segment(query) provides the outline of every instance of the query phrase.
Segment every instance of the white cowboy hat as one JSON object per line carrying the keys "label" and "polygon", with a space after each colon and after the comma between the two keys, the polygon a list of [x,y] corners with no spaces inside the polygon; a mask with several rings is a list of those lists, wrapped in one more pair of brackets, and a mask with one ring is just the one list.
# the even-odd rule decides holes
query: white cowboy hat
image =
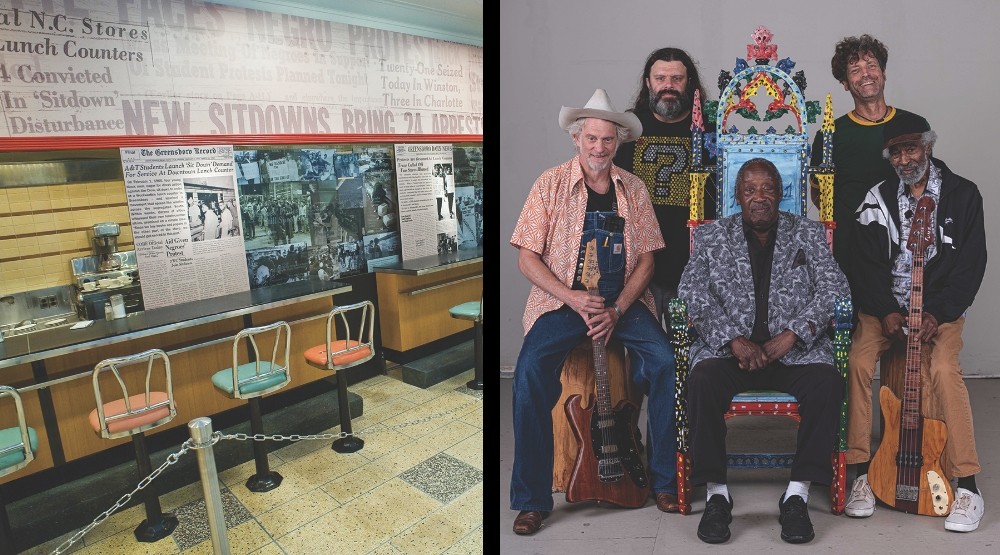
{"label": "white cowboy hat", "polygon": [[632,112],[619,112],[614,108],[606,91],[598,88],[583,108],[562,107],[559,114],[559,123],[561,128],[568,131],[569,126],[579,118],[594,118],[603,119],[628,128],[628,136],[623,142],[635,141],[642,133],[642,125],[639,119]]}

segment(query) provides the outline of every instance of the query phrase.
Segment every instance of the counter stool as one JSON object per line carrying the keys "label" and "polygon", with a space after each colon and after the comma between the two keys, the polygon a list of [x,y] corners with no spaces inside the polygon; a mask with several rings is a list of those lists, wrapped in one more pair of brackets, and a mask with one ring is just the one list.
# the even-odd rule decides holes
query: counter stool
{"label": "counter stool", "polygon": [[[330,313],[327,320],[326,343],[315,346],[305,351],[304,356],[307,362],[314,367],[335,372],[337,376],[338,408],[342,432],[348,435],[333,441],[332,449],[340,453],[356,452],[363,447],[365,441],[352,435],[346,376],[342,371],[366,362],[374,357],[375,351],[373,343],[374,331],[374,304],[370,301],[364,301],[354,304],[336,307]],[[338,317],[344,333],[344,339],[333,340],[335,323]],[[356,321],[353,329],[350,320]]]}
{"label": "counter stool", "polygon": [[482,296],[479,302],[473,301],[460,304],[453,307],[449,311],[452,317],[459,319],[470,320],[474,323],[475,335],[474,347],[475,351],[475,378],[465,384],[469,389],[478,390],[483,390],[484,362],[483,355],[483,299]]}
{"label": "counter stool", "polygon": [[[131,436],[136,458],[140,479],[150,476],[152,469],[149,453],[146,446],[144,431],[166,424],[177,415],[173,394],[169,358],[162,350],[152,349],[134,355],[105,359],[95,366],[92,377],[97,408],[89,414],[90,425],[102,438],[111,439]],[[179,522],[174,515],[162,513],[155,484],[150,483],[142,492],[147,517],[134,531],[136,539],[141,542],[154,542],[170,535]],[[121,398],[105,403],[101,385],[101,373],[111,372],[121,390]],[[145,389],[140,393],[130,394],[121,371],[129,369],[130,382],[137,380],[135,368],[140,368],[145,363]],[[165,390],[151,390],[151,383],[154,367],[159,368],[161,360],[165,381]]]}
{"label": "counter stool", "polygon": [[[233,365],[214,374],[211,379],[214,387],[229,398],[249,400],[251,430],[254,435],[263,435],[263,428],[260,398],[289,384],[291,380],[289,362],[291,328],[286,322],[280,321],[268,325],[244,329],[235,336],[233,343]],[[280,474],[269,469],[266,447],[262,441],[252,441],[256,469],[256,473],[247,480],[246,487],[252,492],[265,492],[280,486],[282,479]],[[256,337],[263,334],[273,334],[273,343],[269,360],[262,360]],[[241,365],[239,353],[242,343],[247,343],[249,361]]]}
{"label": "counter stool", "polygon": [[[0,399],[7,397],[13,398],[15,406],[18,425],[10,428],[0,429],[0,477],[12,473],[28,465],[33,459],[38,447],[38,440],[36,431],[32,428],[27,426],[21,399],[16,389],[9,386],[0,386]],[[17,553],[15,548],[4,501],[0,497],[0,553]]]}

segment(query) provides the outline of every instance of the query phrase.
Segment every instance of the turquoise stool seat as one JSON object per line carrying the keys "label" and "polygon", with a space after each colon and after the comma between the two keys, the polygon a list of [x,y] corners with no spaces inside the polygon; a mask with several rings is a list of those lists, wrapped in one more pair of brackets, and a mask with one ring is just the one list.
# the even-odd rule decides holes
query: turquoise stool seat
{"label": "turquoise stool seat", "polygon": [[[23,462],[26,460],[26,456],[22,439],[21,430],[18,426],[0,430],[0,471]],[[28,426],[28,430],[30,449],[32,454],[37,453],[38,443],[37,432],[32,428]]]}
{"label": "turquoise stool seat", "polygon": [[452,307],[449,311],[453,318],[473,321],[475,332],[475,377],[466,384],[469,389],[478,390],[484,390],[484,385],[483,381],[484,363],[483,310],[483,300],[481,296],[480,301],[472,301],[459,304]]}
{"label": "turquoise stool seat", "polygon": [[[250,413],[250,426],[253,435],[263,435],[263,420],[260,398],[269,393],[279,390],[292,382],[289,361],[289,352],[291,344],[291,328],[287,322],[278,321],[271,324],[255,327],[247,327],[235,336],[232,343],[232,365],[213,374],[211,380],[214,387],[228,398],[247,400]],[[279,487],[283,479],[280,473],[270,470],[267,455],[267,446],[261,441],[252,441],[252,447],[255,461],[256,473],[247,480],[246,486],[250,491],[262,493]],[[253,321],[244,317],[247,326]],[[258,342],[263,343],[264,347],[270,347],[262,349]]]}
{"label": "turquoise stool seat", "polygon": [[[242,397],[270,389],[280,384],[282,385],[288,381],[286,369],[263,360],[260,364],[260,374],[257,373],[258,364],[254,362],[239,365],[237,369],[239,393]],[[232,368],[230,367],[215,373],[212,377],[212,382],[215,387],[229,396],[234,398],[234,389]]]}
{"label": "turquoise stool seat", "polygon": [[452,307],[449,311],[452,317],[460,319],[473,320],[473,321],[478,320],[482,317],[481,303],[477,301],[470,301]]}
{"label": "turquoise stool seat", "polygon": [[[27,426],[22,401],[17,390],[9,386],[0,386],[0,398],[8,397],[13,398],[15,406],[17,419],[17,426],[0,430],[0,476],[8,475],[25,467],[34,460],[34,456],[38,448],[38,439],[36,431],[32,428]],[[15,553],[14,537],[11,530],[5,502],[0,494],[0,553]]]}

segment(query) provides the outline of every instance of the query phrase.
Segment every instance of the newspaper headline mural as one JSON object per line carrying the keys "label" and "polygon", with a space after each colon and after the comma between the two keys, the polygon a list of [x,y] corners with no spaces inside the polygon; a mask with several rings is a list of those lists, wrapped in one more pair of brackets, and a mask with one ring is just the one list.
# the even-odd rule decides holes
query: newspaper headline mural
{"label": "newspaper headline mural", "polygon": [[0,0],[0,137],[335,133],[438,134],[483,134],[483,48],[371,28],[188,0],[117,0]]}

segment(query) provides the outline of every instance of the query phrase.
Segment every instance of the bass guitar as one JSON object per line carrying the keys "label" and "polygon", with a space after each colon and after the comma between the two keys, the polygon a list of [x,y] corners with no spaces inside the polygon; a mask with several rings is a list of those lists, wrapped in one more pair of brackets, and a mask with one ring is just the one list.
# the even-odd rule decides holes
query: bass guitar
{"label": "bass guitar", "polygon": [[908,513],[932,516],[946,516],[950,509],[953,491],[941,468],[939,459],[947,441],[947,430],[944,422],[923,417],[921,410],[921,381],[922,345],[918,337],[922,322],[922,295],[925,249],[934,240],[932,221],[935,204],[932,198],[925,196],[917,203],[906,248],[912,251],[912,266],[909,316],[907,322],[907,338],[905,374],[901,401],[887,386],[881,386],[879,397],[885,424],[882,441],[873,458],[869,470],[869,481],[875,497],[890,507]]}
{"label": "bass guitar", "polygon": [[[639,454],[634,421],[639,408],[625,398],[612,409],[607,357],[604,340],[593,340],[592,344],[596,389],[596,395],[591,392],[588,408],[581,407],[581,394],[570,395],[565,404],[567,418],[578,443],[578,454],[566,490],[567,502],[600,501],[628,508],[642,507],[649,496],[650,487],[647,475]],[[595,238],[586,245],[582,282],[592,295],[599,295],[598,286],[600,276]]]}

